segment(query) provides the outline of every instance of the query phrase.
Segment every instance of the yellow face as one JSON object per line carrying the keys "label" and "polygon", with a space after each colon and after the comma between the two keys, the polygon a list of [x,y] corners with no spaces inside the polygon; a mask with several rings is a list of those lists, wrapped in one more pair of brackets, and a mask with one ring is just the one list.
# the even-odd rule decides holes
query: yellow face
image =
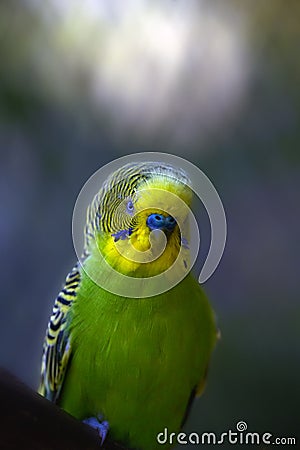
{"label": "yellow face", "polygon": [[[183,258],[182,264],[186,268],[188,264],[188,253],[187,248],[182,249],[182,239],[188,241],[188,226],[187,219],[192,196],[191,190],[188,186],[173,179],[157,175],[141,184],[135,193],[134,201],[130,202],[131,210],[126,213],[131,215],[128,230],[120,230],[114,233],[102,233],[97,236],[97,244],[108,263],[121,273],[138,277],[150,277],[163,272],[173,265],[179,255]],[[119,205],[120,210],[125,211],[124,205]]]}

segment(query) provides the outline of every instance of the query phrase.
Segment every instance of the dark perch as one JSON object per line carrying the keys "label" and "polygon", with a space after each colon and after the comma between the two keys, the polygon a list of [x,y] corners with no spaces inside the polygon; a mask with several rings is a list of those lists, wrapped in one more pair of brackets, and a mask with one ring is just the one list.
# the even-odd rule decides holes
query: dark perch
{"label": "dark perch", "polygon": [[96,431],[67,414],[54,404],[48,401],[29,388],[5,370],[0,368],[0,403],[1,407],[0,418],[0,449],[7,450],[22,449],[41,450],[126,450],[125,448],[107,439],[101,447],[99,438]]}

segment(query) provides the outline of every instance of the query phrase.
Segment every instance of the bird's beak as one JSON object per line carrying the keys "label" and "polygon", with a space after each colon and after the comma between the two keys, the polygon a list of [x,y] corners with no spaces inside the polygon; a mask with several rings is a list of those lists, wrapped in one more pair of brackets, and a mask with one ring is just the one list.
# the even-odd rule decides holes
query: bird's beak
{"label": "bird's beak", "polygon": [[169,215],[165,216],[162,214],[154,213],[149,215],[146,222],[148,227],[152,230],[159,230],[157,229],[168,232],[172,232],[176,225],[176,221],[173,217]]}

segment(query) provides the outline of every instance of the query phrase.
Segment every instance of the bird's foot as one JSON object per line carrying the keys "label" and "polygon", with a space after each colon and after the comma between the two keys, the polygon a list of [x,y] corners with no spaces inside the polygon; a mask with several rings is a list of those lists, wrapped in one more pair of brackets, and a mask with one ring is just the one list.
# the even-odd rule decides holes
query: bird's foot
{"label": "bird's foot", "polygon": [[99,435],[101,439],[101,445],[102,445],[107,435],[109,428],[109,423],[106,421],[101,421],[102,417],[103,416],[99,415],[96,417],[91,417],[83,420],[83,423],[87,424],[98,431]]}

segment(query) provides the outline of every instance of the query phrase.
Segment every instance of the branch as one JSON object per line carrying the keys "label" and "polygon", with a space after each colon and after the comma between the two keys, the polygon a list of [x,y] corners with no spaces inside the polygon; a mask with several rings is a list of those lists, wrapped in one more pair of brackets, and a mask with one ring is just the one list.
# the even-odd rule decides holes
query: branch
{"label": "branch", "polygon": [[47,400],[26,386],[20,381],[5,370],[0,368],[0,403],[1,407],[0,418],[0,447],[4,449],[16,450],[22,448],[28,448],[32,450],[117,450],[127,450],[118,444],[111,441],[107,438],[101,448],[99,437],[97,431],[82,423],[59,408],[58,406]]}

